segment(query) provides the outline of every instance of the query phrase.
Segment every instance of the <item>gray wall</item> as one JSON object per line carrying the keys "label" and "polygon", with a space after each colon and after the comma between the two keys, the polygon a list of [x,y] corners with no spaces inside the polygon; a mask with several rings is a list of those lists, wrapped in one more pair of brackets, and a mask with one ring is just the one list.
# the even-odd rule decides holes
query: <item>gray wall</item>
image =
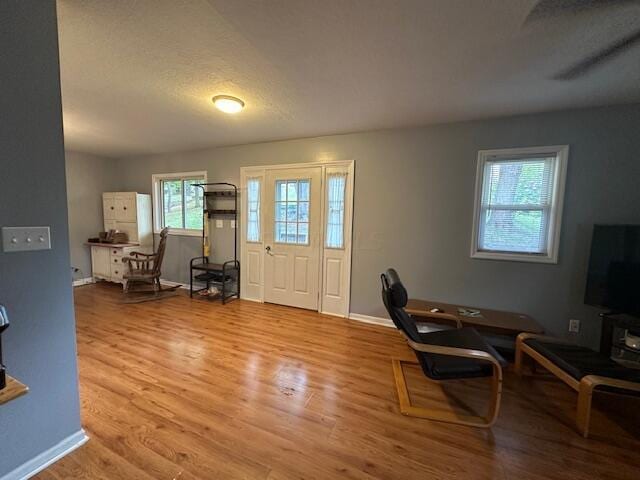
{"label": "gray wall", "polygon": [[104,230],[102,203],[102,193],[108,191],[118,191],[121,183],[116,166],[116,162],[112,159],[77,152],[65,151],[66,166],[67,202],[68,207],[71,266],[81,270],[74,274],[75,279],[91,277],[91,264],[90,249],[84,244],[88,238],[97,236],[98,232]]}
{"label": "gray wall", "polygon": [[[640,223],[640,189],[636,186],[640,176],[640,104],[522,116],[499,119],[258,144],[183,153],[120,159],[120,169],[125,170],[126,189],[149,193],[152,174],[207,169],[210,181],[239,181],[239,166],[317,161],[321,159],[356,159],[353,266],[351,312],[377,316],[383,315],[379,292],[379,273],[391,265],[398,269],[412,296],[525,312],[535,317],[551,332],[565,335],[569,317],[583,320],[580,342],[596,345],[600,327],[596,311],[581,304],[592,224],[600,222]],[[469,257],[477,150],[482,149],[517,147],[566,144],[571,146],[559,262],[553,265],[470,259]],[[188,260],[200,250],[197,238],[170,237],[164,277],[183,282],[187,281]]]}
{"label": "gray wall", "polygon": [[0,477],[21,464],[55,445],[66,437],[80,430],[79,404],[77,378],[74,314],[70,279],[64,153],[62,127],[55,1],[51,0],[2,0],[0,6],[0,226],[50,225],[53,248],[48,251],[6,254],[0,252],[0,303],[6,305],[12,323],[2,337],[4,360],[10,374],[25,382],[31,388],[27,395],[0,407]]}

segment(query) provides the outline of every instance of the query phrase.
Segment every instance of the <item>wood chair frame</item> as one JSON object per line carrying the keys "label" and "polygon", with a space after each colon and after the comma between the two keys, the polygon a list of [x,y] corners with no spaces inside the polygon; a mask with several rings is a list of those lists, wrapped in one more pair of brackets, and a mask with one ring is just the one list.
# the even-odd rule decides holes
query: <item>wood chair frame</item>
{"label": "wood chair frame", "polygon": [[412,406],[406,380],[403,369],[403,364],[417,364],[419,362],[396,359],[392,359],[392,364],[401,412],[403,415],[480,428],[490,428],[496,421],[499,411],[501,398],[503,377],[502,368],[498,360],[490,354],[484,351],[443,346],[418,343],[414,342],[402,333],[411,349],[420,352],[468,358],[478,360],[483,360],[491,363],[493,372],[490,404],[486,416],[460,415],[450,412]]}
{"label": "wood chair frame", "polygon": [[516,340],[515,372],[520,376],[524,375],[523,368],[524,357],[525,353],[534,363],[536,362],[557,377],[574,390],[578,392],[576,423],[577,430],[583,437],[588,438],[590,424],[593,394],[597,387],[603,386],[636,392],[640,392],[640,383],[595,375],[587,375],[578,381],[544,356],[525,343],[526,339],[533,338],[556,343],[566,343],[566,341],[553,337],[537,334],[521,333]]}
{"label": "wood chair frame", "polygon": [[[124,292],[129,294],[131,283],[143,283],[153,285],[153,293],[157,294],[163,290],[160,282],[161,268],[165,251],[168,232],[169,228],[165,227],[160,234],[160,243],[156,252],[151,254],[140,252],[130,252],[129,256],[122,258],[122,263],[128,265],[128,271],[124,276],[125,283]],[[173,288],[167,289],[172,290]]]}

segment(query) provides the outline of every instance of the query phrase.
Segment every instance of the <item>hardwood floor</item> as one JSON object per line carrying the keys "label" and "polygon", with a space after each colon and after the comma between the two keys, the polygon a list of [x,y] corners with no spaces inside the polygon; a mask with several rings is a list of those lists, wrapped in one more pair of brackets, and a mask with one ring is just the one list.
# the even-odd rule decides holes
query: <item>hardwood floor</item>
{"label": "hardwood floor", "polygon": [[[518,379],[507,372],[501,414],[491,432],[401,416],[394,387],[390,357],[412,358],[396,330],[284,307],[237,300],[225,306],[181,295],[157,302],[123,305],[118,287],[93,284],[75,289],[82,417],[90,442],[38,475],[38,479],[287,479],[523,479],[636,479],[640,468],[639,399],[612,400],[609,395],[595,405],[591,440],[582,439],[573,429],[576,395],[554,378]],[[445,394],[416,370],[406,371],[414,404],[441,402],[444,408],[484,408],[488,395],[488,381],[458,382],[447,387]],[[626,410],[624,421],[603,414],[601,408]]]}

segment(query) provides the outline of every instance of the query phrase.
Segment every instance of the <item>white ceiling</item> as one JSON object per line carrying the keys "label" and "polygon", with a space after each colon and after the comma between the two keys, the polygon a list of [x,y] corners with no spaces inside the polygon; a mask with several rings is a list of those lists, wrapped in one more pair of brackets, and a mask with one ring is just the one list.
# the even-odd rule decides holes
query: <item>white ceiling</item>
{"label": "white ceiling", "polygon": [[[640,4],[629,3],[619,8],[598,10],[522,25],[536,0],[58,0],[65,141],[69,149],[116,157],[121,156],[198,149],[207,147],[453,121],[586,106],[640,101],[640,46],[582,77],[572,81],[551,80],[552,75],[640,26]],[[234,117],[213,109],[211,96],[230,93],[246,101],[246,109]]]}

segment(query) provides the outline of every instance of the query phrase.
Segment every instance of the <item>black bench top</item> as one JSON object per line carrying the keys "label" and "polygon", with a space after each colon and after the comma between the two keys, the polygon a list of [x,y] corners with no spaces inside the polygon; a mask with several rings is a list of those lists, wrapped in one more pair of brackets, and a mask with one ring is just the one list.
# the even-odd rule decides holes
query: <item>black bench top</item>
{"label": "black bench top", "polygon": [[634,382],[640,382],[640,369],[627,368],[617,363],[610,358],[598,352],[588,348],[576,345],[556,343],[534,338],[524,339],[524,343],[548,359],[557,366],[577,380],[581,380],[584,376],[595,375],[629,381]]}

